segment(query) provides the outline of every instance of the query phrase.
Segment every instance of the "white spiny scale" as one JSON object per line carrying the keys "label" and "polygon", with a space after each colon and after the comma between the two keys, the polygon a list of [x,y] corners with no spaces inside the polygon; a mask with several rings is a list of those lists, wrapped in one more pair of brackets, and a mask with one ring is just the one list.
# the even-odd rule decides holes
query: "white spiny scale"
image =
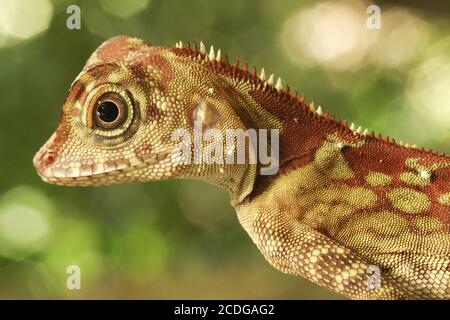
{"label": "white spiny scale", "polygon": [[280,77],[279,77],[278,77],[275,87],[278,92],[281,92],[282,88],[283,90],[282,81]]}
{"label": "white spiny scale", "polygon": [[359,126],[356,131],[356,133],[361,134],[362,132],[362,128],[363,127]]}
{"label": "white spiny scale", "polygon": [[369,133],[369,130],[366,128],[363,132],[362,134],[365,136]]}
{"label": "white spiny scale", "polygon": [[421,170],[420,173],[421,178],[428,180],[431,176],[431,175],[428,171],[424,170]]}
{"label": "white spiny scale", "polygon": [[183,43],[180,39],[179,44],[179,48],[183,48]]}
{"label": "white spiny scale", "polygon": [[350,128],[350,130],[354,131],[355,129],[355,124],[352,122],[349,128]]}
{"label": "white spiny scale", "polygon": [[176,49],[177,48],[179,48],[179,43],[177,41],[175,44]]}
{"label": "white spiny scale", "polygon": [[215,55],[214,48],[212,45],[210,48],[209,56],[208,56],[210,60],[214,60],[215,59]]}
{"label": "white spiny scale", "polygon": [[260,76],[259,76],[262,81],[265,81],[265,77],[266,77],[265,73],[265,69],[263,68],[262,67],[260,74]]}
{"label": "white spiny scale", "polygon": [[340,142],[338,142],[337,144],[336,142],[336,147],[338,150],[342,150],[344,147],[345,146],[344,143]]}
{"label": "white spiny scale", "polygon": [[206,50],[205,46],[201,40],[200,42],[200,50],[199,50],[201,54],[206,54]]}
{"label": "white spiny scale", "polygon": [[216,61],[220,62],[221,60],[221,50],[219,49],[217,50]]}
{"label": "white spiny scale", "polygon": [[267,82],[267,84],[272,85],[273,85],[274,78],[273,74],[271,74],[268,79]]}
{"label": "white spiny scale", "polygon": [[323,112],[321,106],[319,105],[316,111],[316,113],[320,116],[324,115],[323,114]]}

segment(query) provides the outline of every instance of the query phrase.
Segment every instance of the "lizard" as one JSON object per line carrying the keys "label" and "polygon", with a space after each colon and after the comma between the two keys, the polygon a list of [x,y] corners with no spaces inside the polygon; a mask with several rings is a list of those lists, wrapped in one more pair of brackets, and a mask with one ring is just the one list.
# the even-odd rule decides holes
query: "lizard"
{"label": "lizard", "polygon": [[[208,51],[203,43],[193,45],[179,42],[173,47],[156,46],[131,36],[116,36],[106,41],[94,51],[72,84],[63,105],[58,128],[36,154],[32,162],[44,182],[66,186],[89,186],[156,181],[170,179],[200,179],[228,189],[239,221],[268,262],[282,272],[302,277],[351,299],[450,299],[450,155],[398,143],[393,139],[350,125],[306,101],[305,97],[265,73],[250,69],[247,64],[230,63],[227,56],[212,46]],[[179,143],[171,136],[178,127],[193,133],[196,121],[204,128],[246,130],[251,128],[279,130],[278,172],[270,175],[261,174],[262,163],[184,163],[172,154]],[[245,143],[245,148],[255,148],[249,138]],[[229,151],[235,157],[237,141]],[[374,286],[369,283],[373,275],[378,276]]]}

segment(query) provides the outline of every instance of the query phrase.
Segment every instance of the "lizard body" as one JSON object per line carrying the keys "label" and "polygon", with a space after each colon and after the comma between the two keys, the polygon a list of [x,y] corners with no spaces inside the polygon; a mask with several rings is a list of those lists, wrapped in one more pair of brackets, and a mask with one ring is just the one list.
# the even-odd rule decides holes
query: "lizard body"
{"label": "lizard body", "polygon": [[[362,299],[450,299],[450,156],[398,144],[392,139],[379,137],[340,121],[293,94],[279,82],[273,85],[273,78],[248,70],[247,66],[230,65],[219,51],[187,47],[178,42],[175,48],[156,47],[132,37],[120,36],[106,41],[89,58],[83,70],[72,84],[63,107],[60,124],[55,133],[34,157],[34,164],[43,180],[52,184],[86,186],[180,178],[202,179],[227,188],[241,224],[268,261],[281,271],[301,276],[351,298]],[[212,127],[222,132],[229,128],[245,130],[250,128],[279,130],[279,171],[274,175],[259,175],[260,164],[244,163],[187,164],[176,162],[170,154],[176,147],[171,135],[176,128],[184,128],[193,133],[196,118],[206,128]],[[368,285],[368,274],[374,266],[381,272],[381,286],[373,288]],[[112,103],[115,112],[107,113]],[[249,141],[245,148],[253,148]]]}

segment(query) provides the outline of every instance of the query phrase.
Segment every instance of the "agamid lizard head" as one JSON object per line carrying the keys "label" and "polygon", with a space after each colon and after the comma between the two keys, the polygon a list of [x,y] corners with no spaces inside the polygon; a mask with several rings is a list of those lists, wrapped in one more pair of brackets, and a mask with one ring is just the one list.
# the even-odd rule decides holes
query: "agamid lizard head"
{"label": "agamid lizard head", "polygon": [[[73,82],[63,106],[59,127],[34,158],[34,164],[40,176],[48,183],[64,185],[98,185],[133,182],[142,182],[173,178],[196,178],[212,181],[229,189],[240,198],[248,194],[255,175],[255,166],[216,164],[194,164],[193,140],[184,141],[176,132],[181,128],[193,139],[196,124],[201,126],[203,130],[213,128],[223,131],[227,128],[246,129],[246,125],[234,111],[232,104],[237,104],[214,76],[193,59],[168,48],[153,46],[133,37],[119,36],[105,42],[91,55],[82,71]],[[177,159],[174,152],[184,142],[192,153],[191,161]],[[200,142],[200,147],[204,147],[205,142]],[[203,153],[208,151],[202,148]]]}

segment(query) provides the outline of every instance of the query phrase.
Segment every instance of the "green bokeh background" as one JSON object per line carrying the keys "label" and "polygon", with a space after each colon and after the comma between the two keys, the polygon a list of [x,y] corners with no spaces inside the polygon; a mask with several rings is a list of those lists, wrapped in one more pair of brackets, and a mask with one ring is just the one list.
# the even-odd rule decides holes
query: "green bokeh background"
{"label": "green bokeh background", "polygon": [[[450,152],[450,119],[447,128],[441,124],[437,130],[431,110],[429,119],[410,106],[408,88],[417,68],[436,57],[443,58],[445,67],[450,65],[449,10],[436,3],[423,8],[409,1],[396,3],[401,10],[410,10],[426,21],[430,27],[428,42],[409,64],[388,68],[376,63],[368,63],[356,69],[335,71],[319,65],[304,67],[291,61],[283,46],[281,36],[285,22],[294,14],[315,6],[317,1],[268,1],[150,0],[145,9],[125,18],[113,14],[122,1],[53,1],[53,14],[49,29],[29,39],[0,47],[0,282],[0,298],[248,298],[333,299],[342,298],[303,279],[280,273],[267,263],[239,224],[226,191],[197,181],[169,181],[150,184],[84,188],[67,188],[44,184],[37,175],[32,164],[34,154],[56,128],[67,89],[92,51],[108,37],[120,34],[131,34],[158,45],[171,46],[178,40],[201,40],[227,52],[230,57],[236,57],[281,76],[284,80],[333,113],[385,134],[443,152]],[[66,6],[75,3],[81,6],[82,30],[66,29]],[[73,264],[79,265],[82,273],[82,290],[67,290],[66,285],[66,267]],[[449,110],[450,101],[444,101],[445,105],[438,110]]]}

